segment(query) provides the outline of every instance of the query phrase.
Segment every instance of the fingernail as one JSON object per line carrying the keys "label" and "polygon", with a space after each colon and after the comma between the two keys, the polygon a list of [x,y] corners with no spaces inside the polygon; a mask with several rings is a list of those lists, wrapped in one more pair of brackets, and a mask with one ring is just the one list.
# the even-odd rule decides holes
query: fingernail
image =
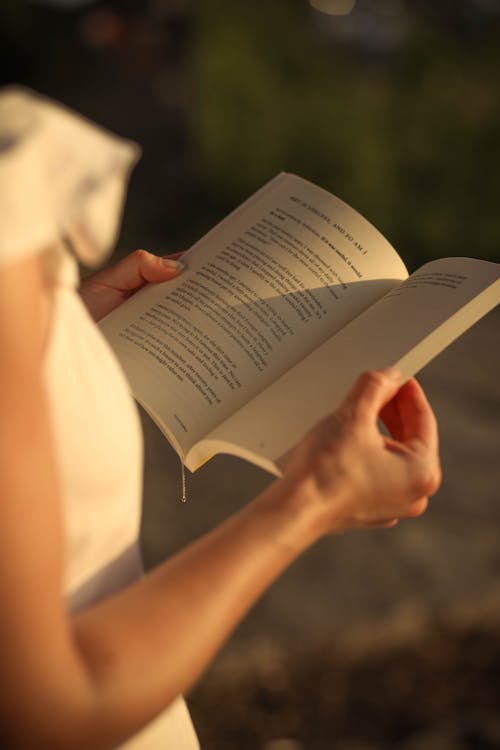
{"label": "fingernail", "polygon": [[382,370],[385,376],[392,380],[397,381],[401,379],[401,374],[399,370],[397,368],[393,367],[387,367]]}
{"label": "fingernail", "polygon": [[176,270],[180,272],[186,268],[186,264],[181,261],[172,259],[167,257],[163,257],[162,262],[165,267],[172,270]]}

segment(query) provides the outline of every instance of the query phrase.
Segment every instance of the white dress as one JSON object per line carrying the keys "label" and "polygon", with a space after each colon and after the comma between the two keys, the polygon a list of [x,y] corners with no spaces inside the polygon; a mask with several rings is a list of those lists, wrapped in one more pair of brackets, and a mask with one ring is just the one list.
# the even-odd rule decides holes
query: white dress
{"label": "white dress", "polygon": [[[88,314],[77,293],[78,267],[62,238],[70,242],[79,259],[91,264],[101,261],[116,237],[127,177],[138,151],[133,145],[120,141],[66,110],[24,89],[6,89],[0,93],[0,267],[42,251],[47,276],[54,288],[52,314],[44,361],[44,374],[49,399],[64,518],[66,547],[65,588],[69,609],[76,611],[127,585],[143,573],[138,545],[142,487],[142,438],[137,411],[124,376],[115,357]],[[129,750],[196,750],[200,747],[182,697],[121,748]]]}

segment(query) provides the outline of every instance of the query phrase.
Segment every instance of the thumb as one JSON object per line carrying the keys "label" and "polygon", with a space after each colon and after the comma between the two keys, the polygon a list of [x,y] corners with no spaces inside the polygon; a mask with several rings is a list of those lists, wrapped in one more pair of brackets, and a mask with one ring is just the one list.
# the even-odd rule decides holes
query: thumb
{"label": "thumb", "polygon": [[185,264],[178,260],[177,256],[169,257],[160,257],[144,250],[138,250],[123,259],[123,273],[128,276],[127,282],[131,285],[127,288],[135,289],[147,283],[157,283],[168,280],[175,277],[184,270]]}
{"label": "thumb", "polygon": [[372,423],[376,421],[381,410],[396,394],[401,386],[401,374],[397,369],[391,367],[376,371],[369,371],[361,374],[348,394],[342,406],[348,409],[351,414],[356,417]]}
{"label": "thumb", "polygon": [[107,284],[123,291],[134,292],[149,283],[157,283],[174,278],[185,268],[185,264],[173,257],[163,258],[141,249],[129,254],[115,265],[99,273],[99,282]]}

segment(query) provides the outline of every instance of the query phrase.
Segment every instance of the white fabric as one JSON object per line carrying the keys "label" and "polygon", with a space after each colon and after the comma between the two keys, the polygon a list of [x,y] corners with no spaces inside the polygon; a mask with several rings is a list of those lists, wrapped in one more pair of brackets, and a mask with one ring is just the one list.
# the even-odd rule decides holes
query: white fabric
{"label": "white fabric", "polygon": [[[0,93],[0,112],[9,110],[8,128],[0,124],[0,267],[42,251],[46,273],[54,288],[51,323],[45,353],[44,374],[49,400],[62,501],[66,546],[65,586],[70,610],[81,609],[138,578],[142,573],[138,542],[142,487],[142,437],[137,412],[123,374],[113,354],[87,312],[76,291],[78,279],[77,264],[64,247],[60,236],[70,234],[79,256],[96,262],[107,250],[116,232],[127,171],[133,149],[112,137],[93,130],[89,124],[28,92]],[[199,746],[185,705],[181,698],[123,747],[129,750],[197,750]],[[62,164],[54,146],[60,141],[69,173],[58,179]],[[78,225],[86,239],[83,244],[72,231]]]}
{"label": "white fabric", "polygon": [[79,259],[89,265],[101,262],[104,253],[113,246],[119,227],[127,177],[140,152],[135,144],[118,139],[62,107],[26,89],[10,87],[0,92],[0,264],[28,256],[54,244],[62,237],[68,237],[76,249]]}

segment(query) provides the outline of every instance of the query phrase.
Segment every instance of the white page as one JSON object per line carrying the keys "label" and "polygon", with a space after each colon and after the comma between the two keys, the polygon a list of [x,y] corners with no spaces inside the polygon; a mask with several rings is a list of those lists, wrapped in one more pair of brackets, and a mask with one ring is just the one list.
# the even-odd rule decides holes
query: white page
{"label": "white page", "polygon": [[300,439],[302,435],[320,419],[335,408],[362,371],[397,365],[406,380],[500,301],[500,265],[467,258],[448,258],[428,263],[307,357],[222,424],[189,456],[193,469],[207,456],[217,452],[233,452],[257,463],[271,472],[276,473],[275,461]]}
{"label": "white page", "polygon": [[325,191],[294,175],[281,175],[193,247],[185,256],[189,269],[172,282],[142,292],[104,320],[101,326],[123,364],[135,395],[174,442],[176,448],[181,454],[236,410],[408,274],[397,253],[374,227],[347,205]]}

